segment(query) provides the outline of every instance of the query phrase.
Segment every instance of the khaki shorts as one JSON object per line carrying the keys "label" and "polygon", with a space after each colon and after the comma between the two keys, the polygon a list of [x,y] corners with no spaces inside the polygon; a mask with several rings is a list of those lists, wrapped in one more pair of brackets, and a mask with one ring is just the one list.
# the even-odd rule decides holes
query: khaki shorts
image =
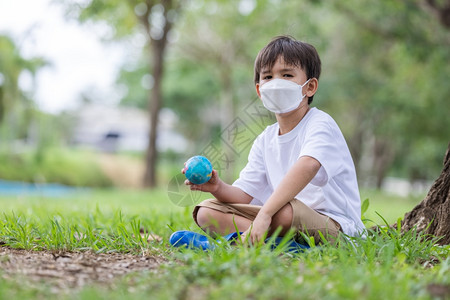
{"label": "khaki shorts", "polygon": [[[292,206],[293,216],[291,226],[297,233],[295,237],[298,241],[302,239],[302,235],[298,233],[302,232],[307,235],[314,237],[316,244],[321,242],[319,231],[329,240],[332,240],[338,236],[341,230],[341,226],[335,220],[312,209],[299,200],[294,199],[288,203]],[[258,213],[262,206],[247,204],[234,204],[224,203],[214,199],[208,199],[200,203],[194,208],[193,215],[194,219],[198,226],[197,218],[197,214],[200,207],[205,207],[219,211],[223,213],[237,215],[253,221]]]}

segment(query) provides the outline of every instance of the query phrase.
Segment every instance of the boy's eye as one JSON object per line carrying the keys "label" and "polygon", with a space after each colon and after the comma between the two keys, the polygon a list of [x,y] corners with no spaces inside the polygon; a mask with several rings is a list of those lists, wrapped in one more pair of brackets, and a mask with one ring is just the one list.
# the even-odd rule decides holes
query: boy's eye
{"label": "boy's eye", "polygon": [[289,74],[284,74],[283,77],[293,77],[293,75]]}
{"label": "boy's eye", "polygon": [[272,76],[271,75],[267,75],[263,77],[263,80],[268,80],[272,78]]}

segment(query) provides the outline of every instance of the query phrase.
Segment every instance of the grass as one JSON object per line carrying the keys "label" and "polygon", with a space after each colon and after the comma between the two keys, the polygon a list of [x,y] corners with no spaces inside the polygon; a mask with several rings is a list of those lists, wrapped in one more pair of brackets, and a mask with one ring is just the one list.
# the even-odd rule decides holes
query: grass
{"label": "grass", "polygon": [[379,215],[380,215],[387,220],[389,224],[395,224],[399,218],[403,218],[405,213],[411,211],[419,202],[425,198],[426,194],[416,195],[412,195],[408,197],[403,197],[396,195],[390,194],[377,190],[363,190],[361,193],[361,200],[369,199],[370,203],[369,208],[365,215],[366,218],[371,220],[375,223],[379,224],[384,222]]}
{"label": "grass", "polygon": [[[95,190],[60,198],[24,197],[10,198],[0,197],[2,212],[0,216],[0,241],[11,247],[38,250],[50,250],[61,249],[73,251],[121,252],[164,256],[167,260],[157,273],[135,273],[124,276],[109,287],[93,284],[61,294],[54,294],[49,285],[32,286],[21,284],[21,278],[0,279],[0,299],[15,298],[100,299],[135,299],[143,298],[162,299],[315,299],[431,299],[437,295],[429,292],[428,287],[433,284],[447,287],[450,283],[450,270],[449,247],[436,246],[435,241],[413,231],[403,234],[395,229],[387,229],[377,233],[370,232],[366,240],[341,241],[336,245],[324,245],[299,254],[270,251],[266,245],[248,248],[219,245],[215,251],[206,252],[187,249],[172,249],[167,242],[172,230],[192,229],[198,230],[191,218],[191,207],[180,207],[171,202],[164,189],[149,191],[112,190]],[[362,191],[362,198],[370,198],[370,206],[365,215],[380,224],[384,222],[377,212],[391,225],[421,199],[405,199],[372,191]],[[160,241],[148,241],[141,238],[138,230],[142,227],[154,234],[163,237]]]}

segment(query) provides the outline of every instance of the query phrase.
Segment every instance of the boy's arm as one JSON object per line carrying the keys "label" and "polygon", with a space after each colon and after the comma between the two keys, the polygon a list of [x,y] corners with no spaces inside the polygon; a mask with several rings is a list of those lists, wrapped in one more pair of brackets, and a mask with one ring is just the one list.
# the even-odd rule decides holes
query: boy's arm
{"label": "boy's arm", "polygon": [[209,192],[218,200],[225,203],[239,203],[248,204],[254,198],[239,188],[228,184],[224,182],[220,179],[216,170],[213,170],[211,179],[207,183],[200,185],[196,185],[192,183],[187,180],[185,182],[186,185],[189,185],[191,190],[198,191]]}
{"label": "boy's arm", "polygon": [[281,208],[292,200],[314,177],[320,169],[321,165],[316,159],[308,156],[303,156],[293,165],[264,205],[263,206],[253,222],[252,226],[243,235],[243,241],[246,235],[248,235],[249,242],[254,243],[262,239],[271,224],[273,215],[278,212]]}

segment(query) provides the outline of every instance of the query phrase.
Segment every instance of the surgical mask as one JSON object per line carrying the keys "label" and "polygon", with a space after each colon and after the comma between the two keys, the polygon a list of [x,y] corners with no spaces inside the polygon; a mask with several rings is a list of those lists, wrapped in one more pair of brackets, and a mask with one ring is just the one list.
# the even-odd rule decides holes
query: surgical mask
{"label": "surgical mask", "polygon": [[300,104],[300,103],[306,95],[302,95],[302,89],[310,80],[309,78],[303,85],[299,85],[296,83],[288,80],[280,79],[273,79],[268,82],[262,85],[259,90],[261,95],[262,102],[266,109],[275,113],[284,113],[289,112],[297,108]]}

